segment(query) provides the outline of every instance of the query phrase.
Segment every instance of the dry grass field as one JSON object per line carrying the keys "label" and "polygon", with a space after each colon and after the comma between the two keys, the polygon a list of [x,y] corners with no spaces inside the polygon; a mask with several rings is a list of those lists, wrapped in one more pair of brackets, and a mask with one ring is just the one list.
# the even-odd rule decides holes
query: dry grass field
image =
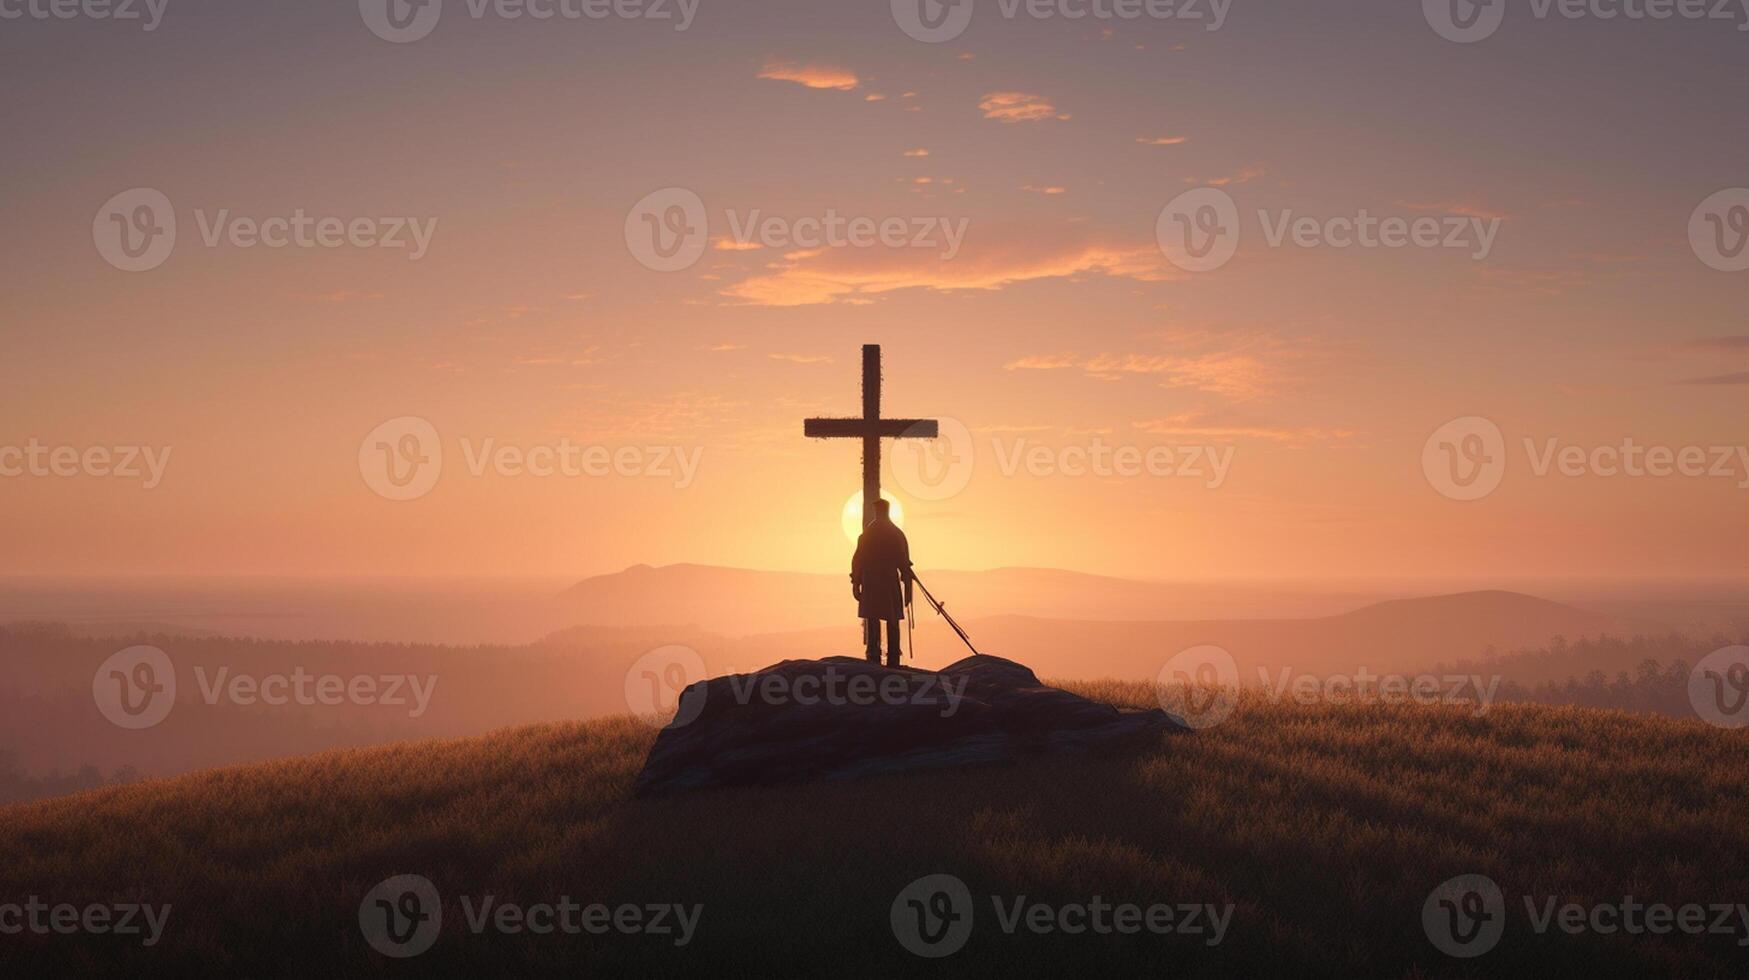
{"label": "dry grass field", "polygon": [[[903,976],[957,974],[1211,976],[1742,976],[1749,968],[1744,922],[1734,935],[1535,933],[1522,897],[1589,903],[1735,903],[1749,896],[1749,740],[1693,722],[1572,708],[1505,704],[1478,718],[1470,707],[1273,703],[1249,694],[1225,723],[1121,758],[1047,759],[1010,766],[910,774],[851,783],[712,792],[656,801],[632,800],[628,789],[656,733],[639,719],[523,727],[475,738],[340,751],[141,783],[0,810],[0,902],[169,904],[169,920],[157,945],[118,935],[0,935],[0,975],[136,974],[261,976],[598,974]],[[1022,895],[1030,901],[1232,905],[1224,936],[1006,933],[991,908]],[[502,901],[702,905],[696,933],[682,946],[674,935],[473,933],[466,912],[488,894]],[[960,877],[979,904],[965,948],[939,961],[914,957],[896,941],[888,910],[907,883],[932,872]],[[1441,881],[1466,872],[1490,876],[1506,896],[1506,926],[1498,945],[1478,959],[1453,959],[1432,946],[1422,926],[1422,904]],[[377,881],[406,872],[429,877],[443,897],[442,931],[429,951],[408,961],[371,950],[359,927],[360,902]],[[1152,705],[1146,684],[1064,685],[1120,704]]]}

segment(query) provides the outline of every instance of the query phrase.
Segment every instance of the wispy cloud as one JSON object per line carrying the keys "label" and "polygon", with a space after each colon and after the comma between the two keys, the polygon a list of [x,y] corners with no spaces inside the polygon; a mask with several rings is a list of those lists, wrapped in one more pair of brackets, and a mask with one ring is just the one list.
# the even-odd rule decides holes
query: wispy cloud
{"label": "wispy cloud", "polygon": [[1054,185],[1045,186],[1031,185],[1025,185],[1020,188],[1023,191],[1048,195],[1060,195],[1066,193],[1066,188]]}
{"label": "wispy cloud", "polygon": [[904,151],[903,155],[906,157],[928,157],[930,154],[929,150],[922,148],[915,148]]}
{"label": "wispy cloud", "polygon": [[908,288],[941,290],[997,290],[1018,282],[1092,274],[1159,282],[1178,277],[1154,243],[1122,243],[1081,238],[1046,237],[1016,233],[982,236],[975,245],[970,239],[956,256],[947,260],[935,249],[876,249],[830,248],[794,252],[757,275],[723,289],[720,295],[730,300],[753,305],[774,306],[871,302],[877,294]]}
{"label": "wispy cloud", "polygon": [[1432,202],[1426,203],[1403,201],[1397,205],[1405,209],[1478,218],[1486,220],[1505,220],[1511,216],[1506,213],[1471,202],[1459,201]]}
{"label": "wispy cloud", "polygon": [[1184,183],[1220,187],[1246,183],[1263,176],[1267,173],[1267,169],[1259,165],[1245,167],[1232,174],[1203,179],[1188,177],[1184,179]]}
{"label": "wispy cloud", "polygon": [[825,355],[807,355],[788,353],[772,353],[767,356],[773,360],[804,365],[833,363],[833,358]]}
{"label": "wispy cloud", "polygon": [[1726,335],[1714,337],[1692,339],[1681,342],[1680,346],[1686,349],[1720,351],[1738,351],[1749,350],[1749,335]]}
{"label": "wispy cloud", "polygon": [[1283,426],[1215,415],[1200,409],[1132,423],[1136,429],[1155,435],[1184,439],[1221,440],[1250,439],[1271,441],[1294,446],[1316,443],[1339,442],[1352,439],[1357,433],[1346,428],[1300,426]]}
{"label": "wispy cloud", "polygon": [[1749,385],[1749,371],[1747,371],[1683,379],[1677,383],[1686,385],[1719,386]]}
{"label": "wispy cloud", "polygon": [[1269,333],[1259,331],[1177,328],[1161,334],[1162,351],[1104,353],[1088,356],[1058,353],[1022,357],[1005,365],[1007,370],[1058,370],[1077,368],[1088,377],[1108,381],[1145,377],[1155,378],[1162,387],[1196,390],[1238,401],[1272,394],[1290,378],[1290,364],[1306,359],[1310,352]]}
{"label": "wispy cloud", "polygon": [[813,89],[827,89],[845,91],[855,89],[860,81],[853,72],[836,67],[776,61],[768,61],[758,74],[759,78],[797,83]]}
{"label": "wispy cloud", "polygon": [[1056,354],[1052,355],[1033,355],[1020,358],[1003,365],[1005,370],[1059,370],[1075,367],[1079,362],[1078,356],[1073,354]]}
{"label": "wispy cloud", "polygon": [[1180,136],[1162,136],[1158,137],[1138,137],[1135,141],[1140,144],[1158,146],[1166,146],[1183,144],[1188,141],[1188,137]]}
{"label": "wispy cloud", "polygon": [[988,93],[978,102],[985,118],[1010,123],[1040,121],[1053,119],[1066,120],[1071,116],[1059,112],[1049,101],[1039,95],[1010,91]]}

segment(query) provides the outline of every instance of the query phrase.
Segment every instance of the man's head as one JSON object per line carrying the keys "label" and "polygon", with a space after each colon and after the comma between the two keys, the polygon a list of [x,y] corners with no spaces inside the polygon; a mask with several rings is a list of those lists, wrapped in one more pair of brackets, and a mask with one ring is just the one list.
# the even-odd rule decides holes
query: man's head
{"label": "man's head", "polygon": [[877,499],[874,506],[875,520],[890,520],[891,501],[885,499]]}

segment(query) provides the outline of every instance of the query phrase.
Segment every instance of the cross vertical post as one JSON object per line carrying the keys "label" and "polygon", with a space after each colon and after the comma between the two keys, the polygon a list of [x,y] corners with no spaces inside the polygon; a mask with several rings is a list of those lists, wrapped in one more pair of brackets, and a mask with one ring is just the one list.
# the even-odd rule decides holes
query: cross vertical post
{"label": "cross vertical post", "polygon": [[881,357],[879,344],[863,344],[862,349],[862,385],[863,421],[868,428],[862,439],[863,475],[861,527],[866,528],[873,521],[875,501],[880,497],[880,436],[874,425],[880,419],[881,405]]}

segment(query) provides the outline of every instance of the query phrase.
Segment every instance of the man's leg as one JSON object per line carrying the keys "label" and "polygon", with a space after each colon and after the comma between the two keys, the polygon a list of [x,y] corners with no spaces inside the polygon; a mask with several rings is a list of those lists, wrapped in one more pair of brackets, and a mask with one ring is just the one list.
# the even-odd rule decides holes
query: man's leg
{"label": "man's leg", "polygon": [[864,621],[865,629],[866,658],[870,662],[878,665],[881,661],[880,640],[880,620],[871,618]]}
{"label": "man's leg", "polygon": [[900,667],[902,654],[901,633],[901,621],[897,619],[886,620],[887,636],[887,667]]}

